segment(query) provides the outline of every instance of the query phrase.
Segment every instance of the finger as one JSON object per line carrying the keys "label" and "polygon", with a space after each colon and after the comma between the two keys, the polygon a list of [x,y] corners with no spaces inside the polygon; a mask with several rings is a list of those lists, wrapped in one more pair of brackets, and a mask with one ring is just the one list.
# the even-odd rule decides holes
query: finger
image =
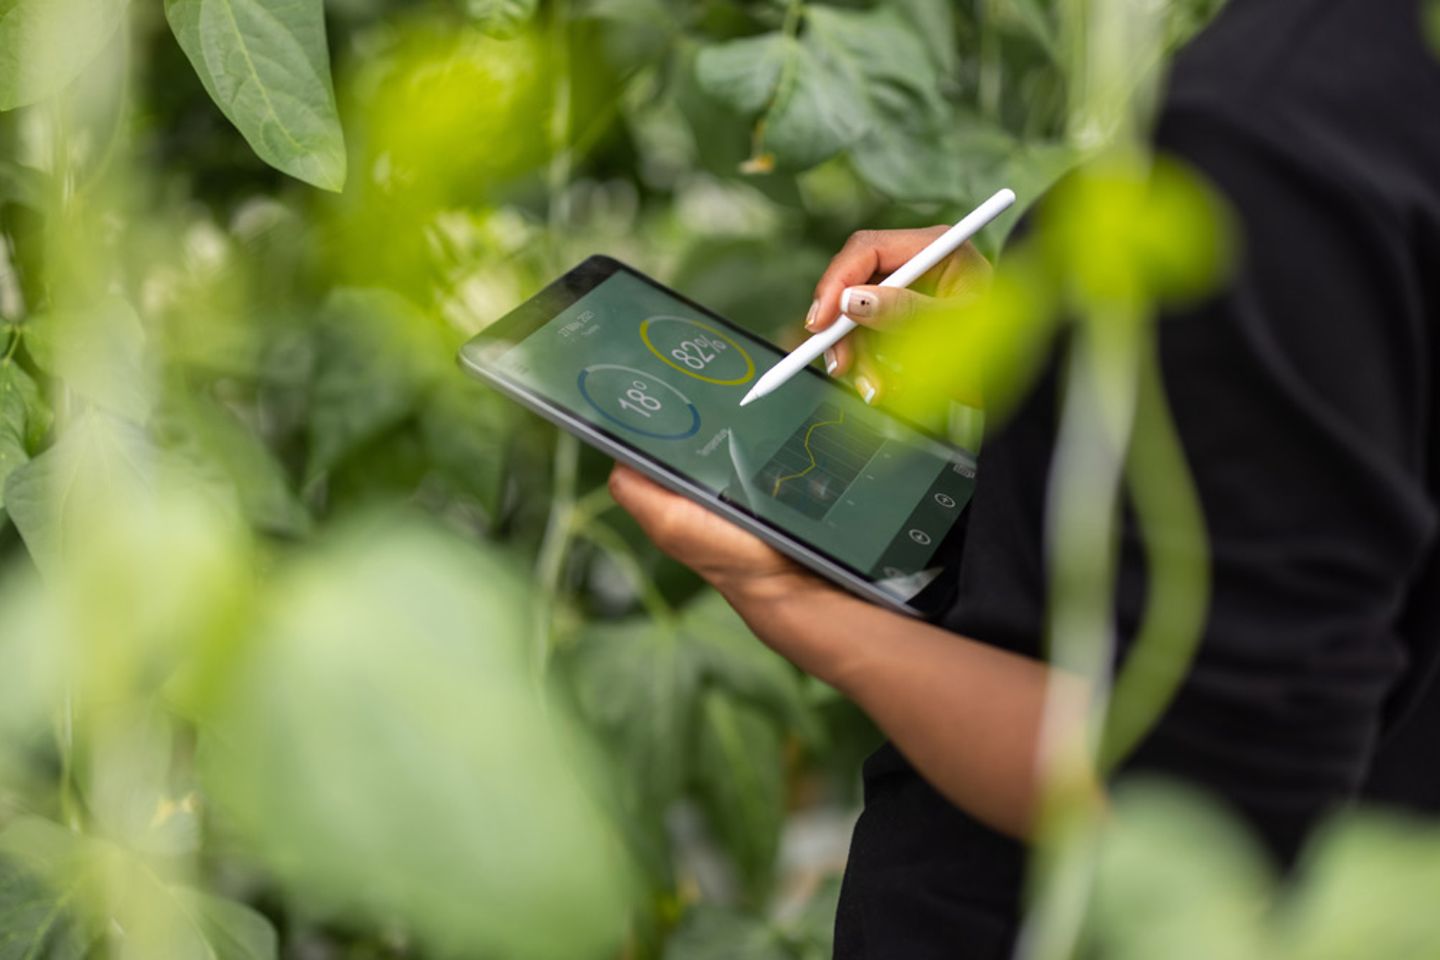
{"label": "finger", "polygon": [[876,329],[889,329],[902,325],[935,304],[935,299],[908,289],[867,285],[856,285],[843,289],[841,299],[841,312],[857,323]]}
{"label": "finger", "polygon": [[854,348],[849,337],[845,337],[825,351],[824,360],[827,374],[834,377],[843,376],[850,368],[854,354]]}
{"label": "finger", "polygon": [[968,242],[943,262],[938,284],[939,294],[947,299],[969,302],[982,295],[989,287],[993,274],[993,267],[971,242]]}
{"label": "finger", "polygon": [[608,485],[611,495],[618,505],[631,514],[650,538],[658,542],[660,535],[673,532],[675,509],[690,505],[684,498],[670,492],[633,469],[617,463],[610,474]]}
{"label": "finger", "polygon": [[853,234],[832,260],[815,287],[815,306],[808,319],[807,328],[814,332],[829,327],[840,314],[840,296],[847,286],[869,283],[877,277],[894,271],[948,228],[942,226],[910,230],[862,231]]}
{"label": "finger", "polygon": [[[692,565],[723,531],[726,536],[740,533],[727,521],[683,496],[670,491],[633,469],[617,464],[610,475],[609,488],[612,496],[620,506],[632,515],[648,537],[665,553]],[[764,547],[757,538],[754,543]],[[748,534],[742,534],[748,539],[754,539]]]}
{"label": "finger", "polygon": [[879,403],[887,391],[888,381],[887,372],[884,366],[878,362],[872,349],[859,349],[855,351],[853,384],[856,390],[867,404],[872,406]]}

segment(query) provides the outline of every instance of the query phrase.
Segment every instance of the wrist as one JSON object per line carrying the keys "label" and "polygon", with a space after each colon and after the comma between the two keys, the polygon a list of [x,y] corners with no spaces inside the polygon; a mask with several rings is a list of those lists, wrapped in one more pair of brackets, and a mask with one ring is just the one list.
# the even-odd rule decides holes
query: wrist
{"label": "wrist", "polygon": [[748,624],[756,637],[805,672],[838,689],[840,679],[854,673],[854,661],[860,658],[867,643],[856,643],[866,631],[854,629],[862,623],[868,604],[808,573],[798,571],[763,577],[745,577],[710,581]]}

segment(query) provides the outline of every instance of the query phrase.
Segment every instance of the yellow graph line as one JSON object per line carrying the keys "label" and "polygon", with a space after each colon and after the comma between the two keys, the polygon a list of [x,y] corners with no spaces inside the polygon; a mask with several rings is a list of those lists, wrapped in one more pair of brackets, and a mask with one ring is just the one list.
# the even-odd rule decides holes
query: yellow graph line
{"label": "yellow graph line", "polygon": [[845,412],[841,410],[837,419],[830,421],[819,421],[811,425],[807,430],[802,441],[804,449],[810,459],[809,465],[802,470],[796,473],[777,478],[772,491],[772,497],[778,497],[782,485],[791,480],[802,478],[818,466],[814,453],[810,448],[810,441],[812,433],[821,426],[832,425],[837,425],[843,422]]}

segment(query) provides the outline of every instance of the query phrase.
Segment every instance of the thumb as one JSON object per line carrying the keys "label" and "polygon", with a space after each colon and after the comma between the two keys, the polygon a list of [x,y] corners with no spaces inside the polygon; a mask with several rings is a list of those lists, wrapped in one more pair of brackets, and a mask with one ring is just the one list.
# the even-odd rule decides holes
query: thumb
{"label": "thumb", "polygon": [[934,302],[933,298],[907,289],[874,285],[850,286],[843,291],[840,302],[841,312],[857,323],[879,329],[886,329],[899,325],[912,318]]}

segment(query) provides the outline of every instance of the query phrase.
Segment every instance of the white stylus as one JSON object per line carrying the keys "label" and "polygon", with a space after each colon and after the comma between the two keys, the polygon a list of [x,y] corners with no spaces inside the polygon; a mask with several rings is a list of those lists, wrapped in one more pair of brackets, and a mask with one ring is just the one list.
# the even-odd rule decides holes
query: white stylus
{"label": "white stylus", "polygon": [[[1014,192],[1007,188],[998,191],[881,282],[880,286],[906,288],[960,247],[975,234],[1009,207],[1016,199]],[[776,364],[762,376],[740,402],[742,407],[775,391],[856,327],[856,323],[842,314],[830,328],[812,336]]]}

